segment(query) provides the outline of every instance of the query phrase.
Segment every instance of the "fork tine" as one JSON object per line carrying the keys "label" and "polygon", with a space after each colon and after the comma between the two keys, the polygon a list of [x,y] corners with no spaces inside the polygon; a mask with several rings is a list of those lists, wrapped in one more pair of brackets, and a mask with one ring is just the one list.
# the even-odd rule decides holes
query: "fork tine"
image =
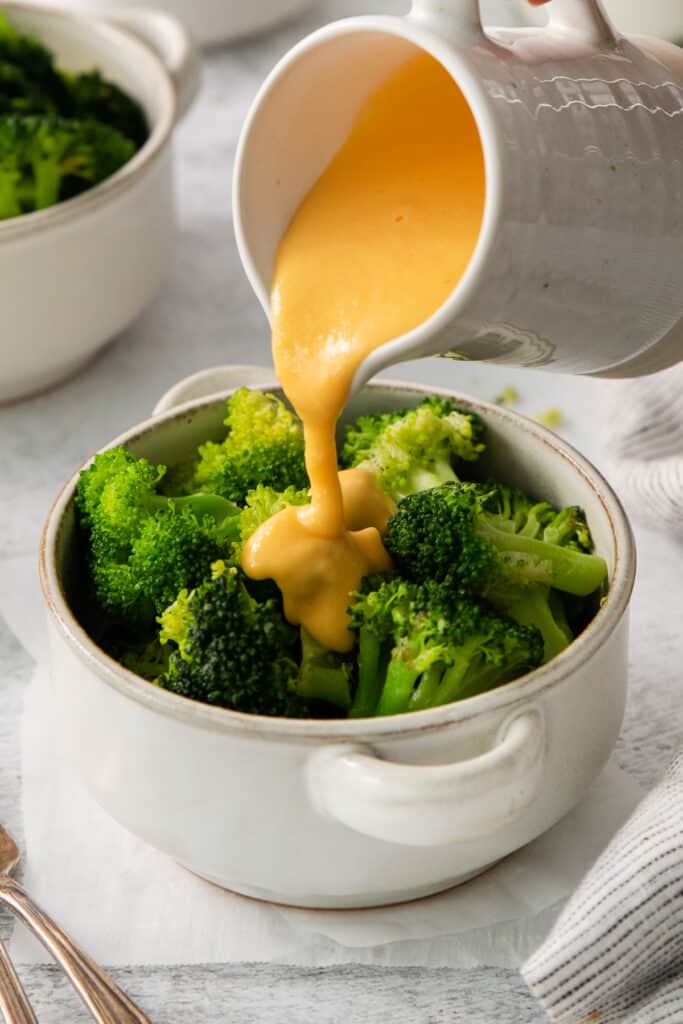
{"label": "fork tine", "polygon": [[0,940],[0,1009],[4,1017],[6,1024],[38,1024],[38,1023],[27,996],[4,944]]}

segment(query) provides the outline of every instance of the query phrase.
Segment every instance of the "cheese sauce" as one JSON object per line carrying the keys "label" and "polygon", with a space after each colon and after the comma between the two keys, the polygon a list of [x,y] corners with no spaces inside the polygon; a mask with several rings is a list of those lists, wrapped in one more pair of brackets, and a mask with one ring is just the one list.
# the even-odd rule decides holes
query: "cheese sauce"
{"label": "cheese sauce", "polygon": [[244,547],[243,568],[252,578],[274,578],[283,592],[287,619],[304,625],[322,644],[342,652],[352,647],[347,615],[350,593],[367,573],[391,569],[390,560],[381,540],[392,507],[368,473],[354,470],[338,474],[335,430],[357,368],[371,351],[421,324],[439,308],[454,289],[472,257],[482,222],[485,188],[483,153],[474,118],[458,86],[438,62],[424,54],[402,65],[362,107],[347,139],[296,212],[278,248],[272,287],[273,354],[280,383],[303,422],[311,505],[283,510],[261,527]]}

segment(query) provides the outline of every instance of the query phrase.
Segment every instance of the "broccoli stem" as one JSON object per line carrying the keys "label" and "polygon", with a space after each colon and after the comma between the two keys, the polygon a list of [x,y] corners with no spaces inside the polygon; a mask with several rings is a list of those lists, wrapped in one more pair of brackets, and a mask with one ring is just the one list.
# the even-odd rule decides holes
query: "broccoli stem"
{"label": "broccoli stem", "polygon": [[430,469],[419,467],[411,474],[408,484],[408,493],[416,493],[436,487],[449,482],[460,482],[449,462],[442,460],[434,463]]}
{"label": "broccoli stem", "polygon": [[213,494],[198,494],[184,497],[167,497],[159,495],[151,495],[145,500],[150,510],[167,510],[171,504],[178,508],[189,507],[195,514],[199,518],[206,516],[214,519],[218,523],[222,522],[225,518],[236,513],[240,510],[229,500]]}
{"label": "broccoli stem", "polygon": [[405,660],[402,652],[396,652],[390,660],[381,694],[376,711],[376,716],[383,716],[402,713],[407,710],[413,691],[415,683],[420,675],[419,670],[415,669],[411,662]]}
{"label": "broccoli stem", "polygon": [[355,697],[348,716],[354,718],[370,717],[374,715],[382,688],[383,676],[383,654],[381,641],[374,632],[366,629],[361,629],[359,639],[358,662],[358,682]]}
{"label": "broccoli stem", "polygon": [[460,692],[463,680],[469,668],[469,659],[466,654],[463,658],[458,657],[453,665],[446,669],[441,683],[428,706],[437,707],[460,698]]}
{"label": "broccoli stem", "polygon": [[146,506],[150,512],[165,511],[172,507],[179,509],[188,508],[192,511],[199,522],[205,519],[212,519],[216,524],[217,528],[214,534],[215,540],[219,543],[232,541],[237,539],[239,535],[239,523],[240,509],[229,500],[214,494],[197,494],[184,497],[166,497],[159,495],[150,495],[145,500]]}
{"label": "broccoli stem", "polygon": [[409,710],[413,711],[425,709],[431,706],[436,695],[444,674],[444,666],[440,663],[436,663],[428,668],[423,675],[410,700]]}
{"label": "broccoli stem", "polygon": [[317,700],[327,702],[347,711],[351,702],[348,681],[343,670],[331,667],[318,666],[304,674],[297,686],[297,696],[305,700]]}
{"label": "broccoli stem", "polygon": [[488,673],[486,664],[482,662],[480,654],[482,641],[480,636],[474,636],[452,652],[453,664],[444,671],[443,679],[429,707],[435,707],[458,700],[486,690],[495,685],[501,668],[495,667],[495,675]]}
{"label": "broccoli stem", "polygon": [[572,633],[562,612],[562,618],[555,613],[555,608],[551,606],[549,588],[542,586],[530,586],[519,591],[519,595],[510,601],[505,601],[503,610],[522,626],[534,626],[540,631],[544,644],[544,662],[548,661],[567,647],[573,638]]}
{"label": "broccoli stem", "polygon": [[0,219],[6,219],[21,215],[22,211],[17,188],[20,176],[18,173],[14,174],[9,172],[0,173]]}
{"label": "broccoli stem", "polygon": [[554,620],[558,627],[571,643],[574,638],[574,633],[569,623],[562,594],[559,591],[551,590],[548,599],[548,604]]}
{"label": "broccoli stem", "polygon": [[54,159],[50,161],[43,160],[34,162],[33,167],[35,186],[35,207],[38,211],[54,205],[58,202],[62,175],[58,164]]}
{"label": "broccoli stem", "polygon": [[536,582],[549,584],[560,590],[579,596],[587,596],[601,586],[606,576],[606,565],[601,557],[549,544],[498,529],[483,517],[479,517],[476,528],[478,535],[493,544],[500,553],[525,556],[530,560],[529,572],[539,574]]}
{"label": "broccoli stem", "polygon": [[466,673],[460,685],[457,699],[462,700],[488,691],[515,677],[516,669],[514,664],[507,666],[487,663],[477,658],[478,664],[472,664]]}

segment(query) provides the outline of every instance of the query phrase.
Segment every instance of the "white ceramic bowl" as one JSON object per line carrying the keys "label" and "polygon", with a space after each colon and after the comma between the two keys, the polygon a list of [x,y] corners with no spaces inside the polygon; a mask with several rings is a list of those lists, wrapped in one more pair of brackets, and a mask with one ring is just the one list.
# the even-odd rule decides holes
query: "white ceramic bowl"
{"label": "white ceramic bowl", "polygon": [[[270,28],[294,16],[312,5],[312,0],[242,0],[158,0],[156,6],[181,19],[200,43],[211,46],[241,38]],[[98,13],[109,13],[118,7],[145,6],[141,0],[66,0],[66,6],[82,9],[88,8]],[[65,0],[56,0],[61,4]],[[47,0],[50,4],[55,0]]]}
{"label": "white ceramic bowl", "polygon": [[[369,720],[305,721],[252,716],[195,703],[143,681],[103,654],[79,625],[70,605],[77,594],[73,497],[77,474],[66,484],[50,512],[41,546],[41,579],[49,616],[54,682],[54,713],[68,759],[95,800],[124,826],[198,874],[225,887],[259,898],[310,907],[356,907],[393,903],[436,892],[466,879],[546,831],[579,801],[608,758],[620,730],[626,693],[627,609],[634,580],[635,556],[631,532],[617,498],[596,470],[564,442],[514,412],[457,395],[459,401],[485,417],[491,442],[483,470],[562,504],[579,502],[587,512],[598,550],[610,565],[610,590],[606,602],[584,633],[551,663],[492,692],[425,712]],[[200,439],[221,434],[225,393],[218,397],[195,399],[133,428],[115,441],[152,460],[169,461],[188,455]],[[429,391],[409,384],[372,384],[352,399],[346,415],[413,405]],[[215,391],[218,382],[234,369],[204,376],[204,391]]]}
{"label": "white ceramic bowl", "polygon": [[60,66],[74,70],[97,67],[142,104],[150,125],[150,137],[134,158],[106,181],[75,198],[48,209],[0,222],[0,305],[3,311],[3,328],[0,337],[0,403],[41,390],[72,373],[139,314],[155,294],[174,254],[175,228],[171,142],[175,122],[191,102],[199,83],[198,55],[184,28],[170,16],[152,11],[121,12],[115,19],[95,19],[27,4],[2,3],[16,26],[37,35],[56,55]]}

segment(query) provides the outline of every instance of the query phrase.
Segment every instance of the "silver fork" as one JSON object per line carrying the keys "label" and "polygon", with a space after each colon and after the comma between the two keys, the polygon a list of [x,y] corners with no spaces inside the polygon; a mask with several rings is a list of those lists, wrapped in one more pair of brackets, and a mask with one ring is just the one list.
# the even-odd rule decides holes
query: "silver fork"
{"label": "silver fork", "polygon": [[[150,1024],[149,1018],[129,999],[106,973],[60,929],[58,925],[36,905],[22,887],[11,876],[19,861],[19,851],[13,839],[4,828],[0,825],[0,903],[7,905],[22,922],[33,932],[64,970],[74,988],[98,1024]],[[4,987],[6,995],[0,998],[0,1006],[8,1024],[36,1024],[36,1019],[16,973],[5,951],[0,953],[0,990]]]}

